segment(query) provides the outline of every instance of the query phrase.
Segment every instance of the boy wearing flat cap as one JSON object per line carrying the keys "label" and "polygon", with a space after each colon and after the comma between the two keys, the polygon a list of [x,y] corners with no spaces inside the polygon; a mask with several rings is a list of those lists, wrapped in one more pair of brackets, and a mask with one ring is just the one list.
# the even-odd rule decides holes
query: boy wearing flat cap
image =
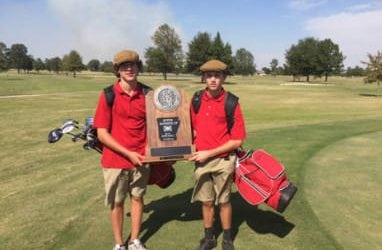
{"label": "boy wearing flat cap", "polygon": [[196,179],[191,202],[199,201],[202,202],[202,210],[204,229],[205,233],[204,237],[200,242],[199,249],[203,250],[216,248],[217,242],[213,227],[215,214],[214,213],[214,205],[218,205],[220,209],[220,218],[223,231],[222,249],[227,250],[234,249],[231,233],[232,217],[232,209],[230,201],[231,188],[233,181],[233,174],[235,165],[236,155],[232,152],[242,145],[244,139],[246,134],[244,122],[239,103],[234,107],[233,120],[233,126],[229,126],[226,118],[225,103],[227,95],[233,95],[226,91],[222,86],[226,77],[226,71],[227,65],[218,60],[211,60],[201,65],[202,79],[206,84],[206,88],[202,91],[196,92],[193,98],[194,104],[196,98],[200,99],[200,105],[196,111],[193,104],[191,110],[192,124],[194,132],[194,142],[197,151],[189,159],[195,161],[195,170],[194,174]]}
{"label": "boy wearing flat cap", "polygon": [[99,98],[94,120],[94,126],[97,130],[99,140],[103,143],[102,164],[106,195],[105,204],[110,208],[112,228],[116,245],[115,244],[114,250],[126,250],[123,238],[124,202],[127,196],[130,195],[131,233],[128,249],[144,250],[145,246],[140,241],[138,237],[140,231],[144,204],[143,199],[146,189],[150,172],[148,164],[143,164],[146,141],[145,97],[143,91],[143,85],[137,81],[137,77],[142,64],[137,53],[131,50],[123,50],[116,54],[114,58],[114,67],[115,73],[118,78],[113,86],[114,97],[114,101],[112,105],[108,104],[105,92],[102,92]]}

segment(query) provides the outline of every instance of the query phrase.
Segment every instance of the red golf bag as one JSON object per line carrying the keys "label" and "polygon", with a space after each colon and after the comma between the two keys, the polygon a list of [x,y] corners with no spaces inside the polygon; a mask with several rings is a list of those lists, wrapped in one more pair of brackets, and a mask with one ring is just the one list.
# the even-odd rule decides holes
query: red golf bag
{"label": "red golf bag", "polygon": [[156,162],[154,163],[150,163],[150,174],[148,182],[149,185],[157,184],[160,188],[166,188],[171,185],[174,181],[176,177],[175,170],[172,165],[175,163],[171,162]]}
{"label": "red golf bag", "polygon": [[283,165],[276,159],[274,157],[263,150],[260,149],[255,151],[251,150],[247,152],[243,151],[238,151],[238,159],[235,170],[235,183],[240,194],[246,201],[252,205],[257,205],[263,202],[277,211],[281,213],[286,209],[297,190],[297,189],[292,183],[288,181]]}

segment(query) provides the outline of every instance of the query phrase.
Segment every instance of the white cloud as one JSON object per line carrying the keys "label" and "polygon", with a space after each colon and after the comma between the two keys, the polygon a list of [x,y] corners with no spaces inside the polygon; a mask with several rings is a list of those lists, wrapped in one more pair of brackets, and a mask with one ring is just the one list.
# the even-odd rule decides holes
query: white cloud
{"label": "white cloud", "polygon": [[105,0],[82,1],[74,0],[48,0],[50,8],[55,12],[55,16],[64,28],[62,32],[66,33],[66,46],[70,45],[82,55],[85,63],[89,60],[95,58],[101,60],[112,60],[114,54],[120,50],[128,48],[136,50],[142,57],[146,48],[152,45],[151,37],[160,24],[166,23],[175,28],[179,34],[177,27],[174,26],[172,11],[163,3],[148,4],[138,0],[115,0],[111,1]]}
{"label": "white cloud", "polygon": [[377,10],[382,8],[382,2],[379,0],[373,0],[375,1],[370,0],[365,3],[355,4],[351,5],[345,9],[347,10],[345,11],[352,12],[364,12],[368,11]]}
{"label": "white cloud", "polygon": [[375,10],[355,13],[349,12],[342,12],[332,16],[315,18],[308,21],[305,26],[306,30],[319,39],[329,38],[340,46],[340,49],[347,58],[345,61],[345,65],[350,66],[361,65],[360,61],[366,60],[367,53],[375,54],[377,50],[382,50],[382,8]]}
{"label": "white cloud", "polygon": [[296,10],[306,10],[311,9],[326,3],[328,1],[326,0],[291,0],[288,4],[289,8]]}
{"label": "white cloud", "polygon": [[370,10],[370,9],[373,5],[370,3],[365,3],[367,4],[363,4],[353,5],[347,8],[347,10],[353,12],[357,12],[361,11]]}

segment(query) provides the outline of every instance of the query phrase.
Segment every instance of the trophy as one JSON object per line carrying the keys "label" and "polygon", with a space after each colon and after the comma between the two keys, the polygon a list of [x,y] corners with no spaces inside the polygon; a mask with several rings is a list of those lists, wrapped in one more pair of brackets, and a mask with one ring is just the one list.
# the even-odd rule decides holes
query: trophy
{"label": "trophy", "polygon": [[190,112],[190,105],[185,92],[170,85],[163,85],[153,91],[150,91],[146,96],[146,112],[147,132],[148,142],[146,148],[146,156],[144,162],[176,161],[188,159],[195,150],[194,146],[192,143],[192,134]]}

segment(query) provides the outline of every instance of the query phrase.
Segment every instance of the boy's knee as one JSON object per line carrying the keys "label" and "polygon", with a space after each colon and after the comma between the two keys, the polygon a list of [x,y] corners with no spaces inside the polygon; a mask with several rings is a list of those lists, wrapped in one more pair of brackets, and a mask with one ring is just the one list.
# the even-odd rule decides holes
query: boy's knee
{"label": "boy's knee", "polygon": [[135,196],[131,196],[131,201],[140,203],[143,202],[143,198],[141,197]]}
{"label": "boy's knee", "polygon": [[228,202],[220,203],[219,206],[220,208],[224,208],[229,207],[231,206],[231,202],[229,200]]}
{"label": "boy's knee", "polygon": [[203,206],[208,207],[213,207],[214,203],[213,205],[213,201],[205,201],[207,202],[203,202]]}
{"label": "boy's knee", "polygon": [[111,210],[117,209],[121,209],[124,208],[124,202],[115,202],[113,203],[109,206]]}

